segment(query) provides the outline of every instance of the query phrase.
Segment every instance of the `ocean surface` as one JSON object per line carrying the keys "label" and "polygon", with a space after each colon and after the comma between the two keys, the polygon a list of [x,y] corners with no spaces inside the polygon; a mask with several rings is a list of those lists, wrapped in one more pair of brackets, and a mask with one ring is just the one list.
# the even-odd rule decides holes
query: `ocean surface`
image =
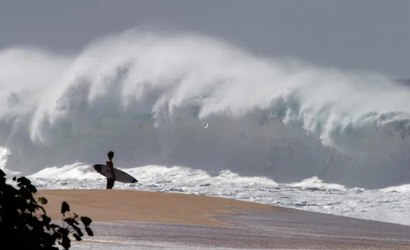
{"label": "ocean surface", "polygon": [[116,183],[115,188],[153,191],[178,192],[231,198],[346,216],[410,225],[410,87],[404,82],[373,72],[353,72],[330,67],[322,67],[293,58],[278,58],[256,55],[219,39],[191,33],[138,30],[133,30],[96,40],[77,54],[60,53],[32,47],[13,47],[0,50],[0,168],[10,176],[26,175],[40,188],[105,188],[105,179],[91,168],[93,164],[106,162],[106,152],[113,149],[115,166],[131,174],[140,181],[135,184]]}

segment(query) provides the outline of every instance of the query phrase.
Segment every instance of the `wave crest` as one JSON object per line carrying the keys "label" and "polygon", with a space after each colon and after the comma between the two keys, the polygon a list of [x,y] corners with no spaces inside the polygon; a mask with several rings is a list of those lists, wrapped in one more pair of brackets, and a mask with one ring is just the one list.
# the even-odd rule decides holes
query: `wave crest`
{"label": "wave crest", "polygon": [[[379,75],[343,72],[332,69],[321,69],[305,63],[257,57],[225,42],[195,34],[166,34],[144,31],[132,31],[103,39],[91,45],[78,55],[68,56],[30,49],[11,49],[0,51],[0,89],[2,104],[0,110],[0,143],[11,151],[6,167],[31,173],[48,166],[65,165],[78,161],[96,163],[103,161],[108,150],[116,150],[117,162],[122,167],[151,164],[188,166],[216,173],[224,169],[230,169],[236,173],[247,175],[271,176],[277,181],[299,181],[315,175],[328,182],[365,187],[381,187],[409,181],[410,177],[407,167],[409,160],[410,92],[407,87]],[[203,121],[209,124],[205,129],[202,125]]]}

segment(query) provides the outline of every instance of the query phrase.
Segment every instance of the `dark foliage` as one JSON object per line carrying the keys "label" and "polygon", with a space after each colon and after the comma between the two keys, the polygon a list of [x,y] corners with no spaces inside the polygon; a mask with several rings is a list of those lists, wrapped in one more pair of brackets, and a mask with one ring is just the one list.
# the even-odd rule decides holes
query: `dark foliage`
{"label": "dark foliage", "polygon": [[45,209],[40,204],[47,204],[47,198],[41,197],[36,200],[33,195],[37,190],[35,186],[31,184],[31,181],[25,177],[13,178],[16,183],[16,187],[6,183],[6,174],[0,169],[0,241],[2,246],[8,246],[12,249],[59,249],[59,245],[63,248],[68,250],[71,246],[71,235],[75,240],[80,241],[84,235],[80,227],[79,218],[88,236],[93,236],[93,232],[90,227],[92,220],[87,217],[79,217],[76,213],[71,214],[69,204],[63,200],[61,208],[62,218],[62,226],[52,223],[51,218],[47,216]]}

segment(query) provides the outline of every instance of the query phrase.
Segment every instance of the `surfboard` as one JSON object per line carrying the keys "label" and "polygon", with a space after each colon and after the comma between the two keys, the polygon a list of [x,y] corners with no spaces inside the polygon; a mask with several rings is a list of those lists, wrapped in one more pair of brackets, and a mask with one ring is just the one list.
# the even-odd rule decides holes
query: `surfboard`
{"label": "surfboard", "polygon": [[[134,177],[127,173],[121,170],[114,167],[114,171],[116,178],[115,180],[120,182],[127,183],[134,183],[139,182]],[[110,177],[111,175],[111,171],[110,173],[109,167],[103,164],[95,164],[93,167],[97,172],[106,177]]]}

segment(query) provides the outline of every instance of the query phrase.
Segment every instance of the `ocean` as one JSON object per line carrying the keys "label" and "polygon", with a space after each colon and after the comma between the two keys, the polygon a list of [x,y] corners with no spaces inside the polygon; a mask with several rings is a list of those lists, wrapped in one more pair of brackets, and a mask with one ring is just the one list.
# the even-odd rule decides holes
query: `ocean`
{"label": "ocean", "polygon": [[114,188],[188,193],[237,199],[352,217],[410,225],[410,89],[407,83],[373,72],[355,72],[329,67],[320,67],[308,62],[290,58],[277,58],[254,54],[220,39],[191,33],[174,33],[133,30],[96,40],[77,54],[61,53],[33,47],[16,47],[0,50],[0,167],[9,177],[21,175],[28,176],[40,189],[105,188],[105,179],[92,169],[92,165],[106,162],[106,153],[110,150],[115,152],[114,165],[140,180],[135,184],[116,183]]}

